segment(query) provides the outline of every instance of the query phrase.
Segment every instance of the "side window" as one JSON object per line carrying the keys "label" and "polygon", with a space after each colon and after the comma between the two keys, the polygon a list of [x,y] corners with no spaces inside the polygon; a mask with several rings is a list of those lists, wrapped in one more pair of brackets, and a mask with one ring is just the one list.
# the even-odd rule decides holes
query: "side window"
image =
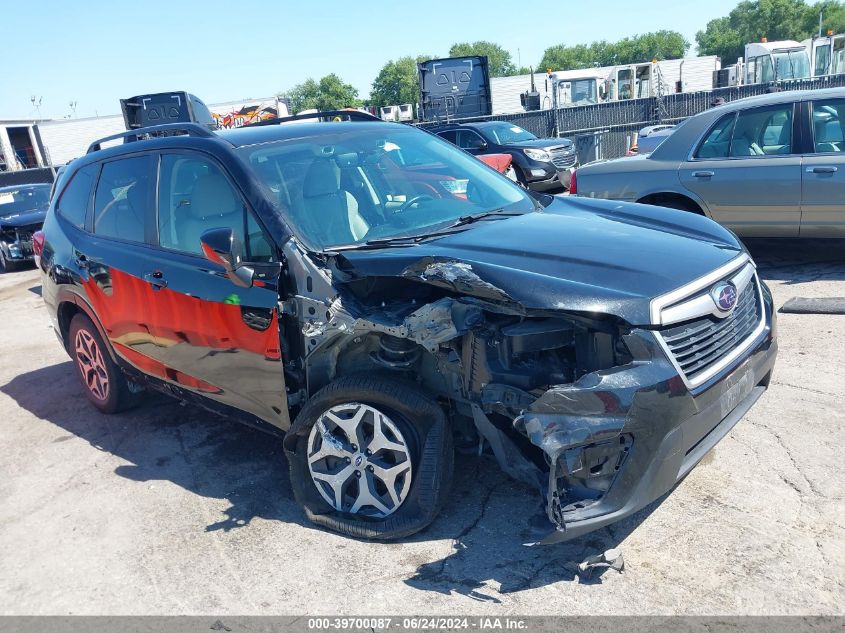
{"label": "side window", "polygon": [[830,46],[820,46],[815,50],[814,70],[813,75],[816,76],[826,75],[830,64]]}
{"label": "side window", "polygon": [[[246,210],[245,204],[220,167],[214,161],[194,155],[166,154],[161,156],[158,210],[158,230],[159,244],[163,247],[188,253],[201,255],[201,236],[205,231],[216,228],[231,228],[245,249],[247,259],[251,261],[273,261],[273,249],[257,222]],[[248,226],[246,235],[244,229],[245,219]]]}
{"label": "side window", "polygon": [[444,139],[454,144],[457,144],[456,137],[456,131],[452,130],[448,131],[440,132],[438,135]]}
{"label": "side window", "polygon": [[845,131],[842,126],[845,122],[845,99],[835,99],[837,100],[817,101],[812,102],[814,145],[814,153],[822,153],[841,152],[845,151]]}
{"label": "side window", "polygon": [[699,147],[694,158],[704,159],[713,158],[726,158],[729,154],[730,141],[736,116],[734,112],[721,117],[705,138]]}
{"label": "side window", "polygon": [[459,130],[457,138],[458,140],[457,145],[463,149],[478,149],[482,146],[484,142],[480,135],[473,131],[469,130]]}
{"label": "side window", "polygon": [[739,113],[733,134],[730,153],[732,157],[744,157],[789,154],[792,152],[792,125],[793,103],[769,107],[748,109]]}
{"label": "side window", "polygon": [[151,173],[151,156],[138,156],[104,163],[96,189],[94,203],[94,232],[99,235],[143,243],[145,235],[145,221],[146,211],[149,205],[148,197]]}
{"label": "side window", "polygon": [[93,187],[99,167],[98,163],[81,168],[73,175],[70,181],[65,187],[56,205],[56,210],[61,216],[80,229],[85,229],[87,212],[89,207]]}

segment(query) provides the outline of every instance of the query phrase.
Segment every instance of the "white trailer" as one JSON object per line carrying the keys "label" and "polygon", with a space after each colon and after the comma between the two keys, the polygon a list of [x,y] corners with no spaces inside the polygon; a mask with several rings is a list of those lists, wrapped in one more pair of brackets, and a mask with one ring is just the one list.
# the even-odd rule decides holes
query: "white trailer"
{"label": "white trailer", "polygon": [[[555,72],[550,75],[535,73],[534,82],[540,95],[541,109],[585,105],[684,92],[692,92],[712,89],[713,72],[721,68],[719,56],[702,56],[637,64],[599,67]],[[531,87],[531,74],[491,79],[493,114],[513,113],[522,111],[520,95]]]}

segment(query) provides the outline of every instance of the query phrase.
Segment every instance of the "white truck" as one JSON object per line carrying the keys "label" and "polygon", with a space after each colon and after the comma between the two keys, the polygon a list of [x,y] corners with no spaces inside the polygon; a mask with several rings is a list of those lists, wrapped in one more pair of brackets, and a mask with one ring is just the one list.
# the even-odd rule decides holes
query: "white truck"
{"label": "white truck", "polygon": [[833,31],[828,31],[827,35],[812,38],[802,42],[810,56],[812,64],[812,76],[816,77],[820,76],[840,74],[845,73],[845,34],[833,34]]}
{"label": "white truck", "polygon": [[744,58],[736,63],[744,65],[744,84],[757,84],[792,79],[810,78],[810,64],[806,46],[799,42],[787,40],[768,42],[765,38],[760,42],[746,44]]}

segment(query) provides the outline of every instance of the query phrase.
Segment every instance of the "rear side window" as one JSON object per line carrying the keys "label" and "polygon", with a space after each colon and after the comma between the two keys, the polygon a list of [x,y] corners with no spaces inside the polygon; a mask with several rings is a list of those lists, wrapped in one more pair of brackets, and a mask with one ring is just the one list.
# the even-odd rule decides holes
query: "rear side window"
{"label": "rear side window", "polygon": [[715,158],[726,158],[729,154],[730,142],[733,130],[735,118],[735,113],[731,113],[722,117],[710,131],[701,144],[696,152],[695,157],[700,159]]}
{"label": "rear side window", "polygon": [[437,134],[451,143],[456,144],[456,133],[453,129],[449,131],[445,131]]}
{"label": "rear side window", "polygon": [[85,229],[87,214],[91,198],[92,191],[99,165],[95,164],[81,168],[73,175],[71,180],[64,189],[58,201],[56,208],[58,214],[74,225],[81,229]]}
{"label": "rear side window", "polygon": [[138,156],[104,163],[96,191],[94,203],[94,230],[96,234],[129,241],[144,242],[146,210],[149,206],[149,189],[151,174],[150,156]]}
{"label": "rear side window", "polygon": [[731,141],[730,157],[746,157],[791,154],[792,148],[791,139],[793,103],[783,105],[745,110],[739,113]]}

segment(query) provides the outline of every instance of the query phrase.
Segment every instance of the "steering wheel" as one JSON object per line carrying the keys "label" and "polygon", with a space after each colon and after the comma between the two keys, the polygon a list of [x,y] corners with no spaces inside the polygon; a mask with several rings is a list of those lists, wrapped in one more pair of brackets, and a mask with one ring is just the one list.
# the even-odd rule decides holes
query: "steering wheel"
{"label": "steering wheel", "polygon": [[419,194],[409,199],[396,209],[394,213],[397,214],[403,213],[405,211],[415,204],[424,200],[434,200],[433,196],[426,194]]}

